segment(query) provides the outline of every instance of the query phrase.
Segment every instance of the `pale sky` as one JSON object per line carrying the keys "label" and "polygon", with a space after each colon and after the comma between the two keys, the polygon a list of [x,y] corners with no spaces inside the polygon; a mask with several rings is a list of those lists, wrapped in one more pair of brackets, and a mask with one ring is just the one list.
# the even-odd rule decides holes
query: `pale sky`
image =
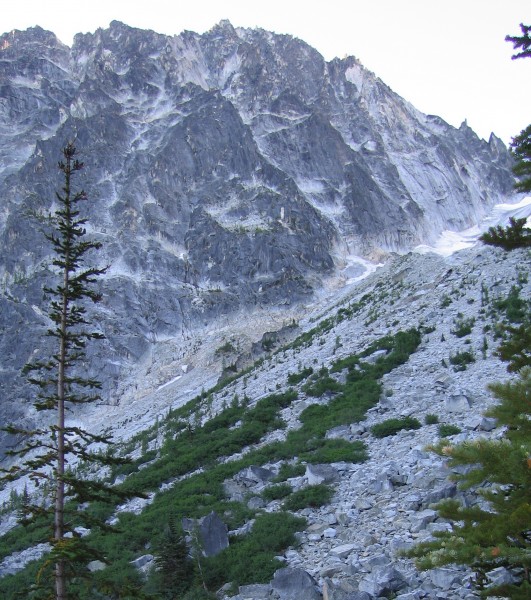
{"label": "pale sky", "polygon": [[506,143],[531,122],[531,58],[511,61],[512,45],[504,41],[505,35],[520,35],[519,23],[531,24],[531,0],[258,0],[111,0],[87,0],[74,3],[70,0],[4,0],[0,15],[0,33],[38,25],[55,33],[64,43],[71,45],[75,32],[93,32],[99,27],[106,28],[112,20],[170,35],[178,34],[185,29],[202,33],[223,19],[229,19],[235,27],[259,27],[276,32],[294,35],[313,46],[328,60],[336,56],[354,55],[395,91],[423,112],[440,116],[457,128],[465,118],[480,137],[487,139],[492,131]]}

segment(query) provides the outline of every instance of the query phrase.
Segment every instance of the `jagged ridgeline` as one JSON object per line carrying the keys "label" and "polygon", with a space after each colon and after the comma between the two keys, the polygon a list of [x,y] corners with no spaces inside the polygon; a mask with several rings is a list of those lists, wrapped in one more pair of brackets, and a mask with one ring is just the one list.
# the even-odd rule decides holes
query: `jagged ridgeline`
{"label": "jagged ridgeline", "polygon": [[187,32],[172,37],[132,28],[115,21],[107,29],[76,37],[71,49],[40,28],[5,33],[0,39],[0,353],[1,418],[9,421],[25,418],[29,391],[21,387],[20,369],[32,356],[49,351],[40,341],[46,326],[44,289],[50,273],[50,253],[31,214],[52,209],[58,183],[54,178],[56,158],[65,141],[74,140],[85,165],[83,186],[91,200],[88,215],[91,236],[104,245],[97,261],[111,265],[103,283],[104,301],[95,318],[106,337],[105,347],[87,360],[104,384],[103,398],[119,403],[118,383],[146,357],[157,341],[188,336],[221,315],[268,306],[289,305],[309,298],[324,280],[344,267],[345,255],[383,256],[390,251],[406,251],[418,243],[433,241],[441,229],[471,226],[512,192],[511,159],[500,139],[480,140],[465,123],[457,130],[437,117],[422,115],[352,57],[326,62],[318,52],[300,40],[257,29],[236,29],[224,21],[203,35]]}

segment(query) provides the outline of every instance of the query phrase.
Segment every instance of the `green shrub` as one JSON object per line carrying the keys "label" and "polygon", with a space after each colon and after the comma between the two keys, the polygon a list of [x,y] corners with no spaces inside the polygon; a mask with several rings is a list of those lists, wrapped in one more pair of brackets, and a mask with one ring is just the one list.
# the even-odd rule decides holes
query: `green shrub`
{"label": "green shrub", "polygon": [[463,352],[458,352],[454,355],[450,355],[449,359],[450,363],[454,366],[454,371],[462,371],[466,370],[467,365],[475,362],[475,358],[472,352],[468,351],[461,351]]}
{"label": "green shrub", "polygon": [[396,434],[398,431],[403,430],[419,429],[421,427],[421,423],[416,418],[408,417],[400,418],[396,418],[390,419],[371,427],[371,433],[378,438],[382,438]]}
{"label": "green shrub", "polygon": [[451,333],[455,335],[456,337],[461,338],[466,336],[470,334],[475,323],[475,318],[463,319],[461,318],[454,321],[454,329],[451,330]]}
{"label": "green shrub", "polygon": [[290,478],[298,477],[304,475],[305,471],[305,466],[299,463],[293,464],[287,463],[283,463],[280,468],[278,475],[271,481],[274,483],[279,483],[285,481]]}
{"label": "green shrub", "polygon": [[296,373],[292,374],[292,373],[289,374],[287,380],[288,384],[295,385],[299,383],[310,376],[314,372],[312,367],[307,367]]}
{"label": "green shrub", "polygon": [[346,462],[357,463],[364,462],[368,457],[365,445],[362,441],[349,442],[341,439],[327,439],[323,440],[315,441],[315,448],[309,451],[300,453],[299,458],[313,464],[340,462]]}
{"label": "green shrub", "polygon": [[441,298],[440,308],[446,308],[451,304],[452,300],[448,295],[444,295],[442,299]]}
{"label": "green shrub", "polygon": [[497,299],[493,304],[496,309],[504,311],[508,321],[514,323],[521,323],[525,319],[528,309],[525,301],[519,296],[520,288],[516,286],[512,286],[506,299]]}
{"label": "green shrub", "polygon": [[461,429],[457,426],[449,424],[440,424],[438,430],[439,436],[442,437],[446,437],[450,436],[455,435],[461,432]]}
{"label": "green shrub", "polygon": [[334,491],[330,486],[323,484],[310,486],[292,493],[290,497],[284,502],[284,508],[291,511],[301,510],[302,508],[312,507],[316,508],[329,503],[333,495]]}
{"label": "green shrub", "polygon": [[216,556],[204,560],[204,574],[207,586],[211,589],[218,589],[223,583],[230,581],[242,585],[254,583],[263,583],[271,580],[275,571],[283,565],[274,557],[295,543],[294,533],[301,530],[306,523],[305,519],[297,517],[285,512],[265,513],[258,516],[250,533],[245,536],[232,538],[230,546]]}
{"label": "green shrub", "polygon": [[286,483],[282,483],[280,484],[271,486],[264,489],[262,493],[263,498],[268,501],[281,499],[286,497],[292,493],[292,486]]}
{"label": "green shrub", "polygon": [[226,342],[226,343],[219,347],[215,350],[215,355],[225,354],[232,353],[236,351],[236,349],[233,344],[229,341]]}
{"label": "green shrub", "polygon": [[321,397],[327,392],[337,392],[341,391],[343,386],[329,375],[325,375],[321,377],[314,375],[314,380],[304,385],[302,389],[307,395],[315,397]]}
{"label": "green shrub", "polygon": [[436,424],[439,422],[439,418],[437,415],[433,414],[427,414],[425,417],[425,424],[428,425]]}

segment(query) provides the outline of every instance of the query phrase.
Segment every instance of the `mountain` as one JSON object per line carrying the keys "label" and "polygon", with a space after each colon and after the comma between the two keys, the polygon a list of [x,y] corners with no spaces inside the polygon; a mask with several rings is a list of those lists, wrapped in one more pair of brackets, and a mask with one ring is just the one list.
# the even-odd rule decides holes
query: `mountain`
{"label": "mountain", "polygon": [[[144,371],[152,356],[163,356],[169,343],[179,353],[189,354],[191,341],[230,315],[291,307],[311,300],[324,286],[361,270],[358,256],[377,261],[420,244],[433,243],[443,229],[462,229],[478,223],[494,205],[510,197],[513,182],[510,156],[500,139],[480,140],[465,123],[457,130],[437,117],[420,113],[353,58],[326,62],[317,51],[298,39],[257,29],[236,29],[225,20],[203,35],[186,31],[173,37],[131,28],[114,20],[107,29],[76,36],[71,49],[41,27],[7,33],[0,37],[0,348],[1,419],[28,418],[30,391],[23,384],[19,371],[29,358],[49,351],[41,336],[47,326],[42,286],[50,279],[50,253],[34,215],[54,208],[55,191],[60,187],[56,166],[64,142],[74,139],[86,166],[80,183],[88,194],[90,233],[104,245],[95,262],[111,265],[103,284],[104,301],[94,316],[106,338],[105,347],[88,356],[93,369],[103,381],[106,403],[128,403],[144,383],[133,374]],[[172,358],[157,367],[161,380],[172,367]]]}
{"label": "mountain", "polygon": [[[437,117],[421,114],[352,58],[327,62],[305,42],[261,30],[236,29],[224,21],[202,36],[188,31],[172,38],[113,22],[108,29],[77,36],[71,49],[40,28],[11,32],[0,37],[0,360],[1,420],[33,423],[32,393],[19,372],[27,359],[47,355],[47,300],[42,289],[52,278],[51,256],[40,229],[43,214],[54,208],[55,191],[62,185],[56,166],[63,143],[73,138],[85,164],[79,183],[88,192],[88,233],[103,245],[93,262],[111,266],[101,282],[103,300],[91,317],[107,339],[89,350],[88,367],[104,384],[103,401],[68,416],[71,423],[115,437],[117,453],[131,457],[131,465],[87,474],[85,465],[69,465],[84,474],[138,489],[147,495],[109,509],[109,522],[120,524],[119,532],[98,539],[110,563],[91,564],[92,576],[120,597],[125,587],[144,587],[170,516],[202,519],[200,531],[213,527],[223,552],[204,560],[202,574],[219,597],[336,600],[474,598],[469,570],[445,567],[421,574],[397,552],[452,526],[433,511],[433,502],[455,496],[471,506],[483,500],[455,487],[445,462],[425,449],[446,434],[452,442],[503,436],[502,428],[481,414],[494,400],[485,385],[508,376],[496,354],[501,326],[530,296],[529,253],[478,246],[445,257],[411,251],[416,245],[434,246],[442,231],[477,227],[496,205],[512,199],[511,157],[498,138],[482,141],[465,124],[456,130]],[[40,565],[24,565],[48,552],[47,533],[14,528],[17,504],[23,498],[24,480],[0,491],[0,596],[10,600],[32,580]],[[502,567],[487,575],[496,582],[514,575]],[[310,498],[317,483],[322,497]]]}

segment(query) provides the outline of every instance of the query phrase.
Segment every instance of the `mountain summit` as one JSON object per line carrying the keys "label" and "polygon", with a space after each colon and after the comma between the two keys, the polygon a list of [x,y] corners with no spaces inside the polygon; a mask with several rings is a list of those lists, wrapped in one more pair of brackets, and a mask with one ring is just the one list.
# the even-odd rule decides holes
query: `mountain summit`
{"label": "mountain summit", "polygon": [[420,243],[432,243],[443,229],[461,229],[478,223],[493,205],[506,200],[512,191],[511,159],[502,142],[493,136],[487,144],[464,124],[457,130],[435,116],[421,114],[352,57],[327,63],[317,51],[296,38],[257,29],[239,29],[224,20],[203,35],[187,31],[173,37],[132,28],[114,20],[108,29],[77,35],[71,49],[39,27],[0,36],[0,300],[2,417],[24,418],[26,390],[20,386],[20,369],[30,356],[47,350],[40,347],[41,331],[47,327],[42,289],[49,275],[50,252],[29,214],[51,210],[59,183],[54,174],[59,150],[67,140],[75,140],[85,163],[83,186],[91,200],[88,218],[93,236],[104,244],[100,262],[111,265],[104,283],[104,301],[97,318],[108,342],[103,355],[92,358],[110,403],[121,402],[119,380],[145,362],[160,341],[185,340],[220,316],[309,300],[327,278],[338,277],[354,255],[376,260],[392,252],[404,253]]}

